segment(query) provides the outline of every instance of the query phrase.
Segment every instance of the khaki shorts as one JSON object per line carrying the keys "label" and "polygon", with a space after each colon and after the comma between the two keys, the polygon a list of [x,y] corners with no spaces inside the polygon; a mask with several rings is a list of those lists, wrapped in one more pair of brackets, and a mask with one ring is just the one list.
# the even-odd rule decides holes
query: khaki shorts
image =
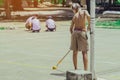
{"label": "khaki shorts", "polygon": [[71,43],[70,50],[77,51],[88,51],[88,43],[87,38],[88,40],[86,32],[82,31],[74,31],[71,36]]}

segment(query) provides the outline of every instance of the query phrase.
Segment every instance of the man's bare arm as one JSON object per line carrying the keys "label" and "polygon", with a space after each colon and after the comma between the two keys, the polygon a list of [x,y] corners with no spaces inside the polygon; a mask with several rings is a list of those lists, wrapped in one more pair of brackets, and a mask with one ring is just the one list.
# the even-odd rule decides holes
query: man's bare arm
{"label": "man's bare arm", "polygon": [[87,16],[88,25],[87,29],[88,28],[89,31],[90,29],[90,13],[89,15],[88,11],[85,11],[86,16]]}
{"label": "man's bare arm", "polygon": [[70,28],[70,32],[72,35],[73,31],[73,24],[71,24]]}
{"label": "man's bare arm", "polygon": [[73,17],[70,28],[70,32],[72,35],[73,31],[74,23],[74,18],[76,17]]}

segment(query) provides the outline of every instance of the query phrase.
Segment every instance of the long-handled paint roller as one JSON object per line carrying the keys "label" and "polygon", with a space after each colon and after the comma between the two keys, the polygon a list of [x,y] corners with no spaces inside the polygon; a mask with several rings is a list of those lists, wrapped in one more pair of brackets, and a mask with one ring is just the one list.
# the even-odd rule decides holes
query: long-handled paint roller
{"label": "long-handled paint roller", "polygon": [[58,66],[68,54],[70,51],[70,49],[64,56],[64,57],[59,60],[57,64],[58,65],[53,66],[52,69],[55,70],[56,70]]}

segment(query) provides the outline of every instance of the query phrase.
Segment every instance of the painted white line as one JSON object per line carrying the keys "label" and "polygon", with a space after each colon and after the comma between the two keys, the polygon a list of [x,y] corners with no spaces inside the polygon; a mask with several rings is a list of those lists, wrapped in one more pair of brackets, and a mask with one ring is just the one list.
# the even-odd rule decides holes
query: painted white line
{"label": "painted white line", "polygon": [[102,78],[101,78],[97,78],[97,80],[107,80]]}
{"label": "painted white line", "polygon": [[96,63],[101,63],[105,64],[116,65],[120,66],[119,63],[112,62],[108,61],[96,61]]}
{"label": "painted white line", "polygon": [[29,64],[21,63],[9,61],[0,60],[1,63],[5,63],[8,64],[21,66],[25,67],[36,68],[45,69],[49,69],[47,65],[46,67],[44,66],[35,65]]}

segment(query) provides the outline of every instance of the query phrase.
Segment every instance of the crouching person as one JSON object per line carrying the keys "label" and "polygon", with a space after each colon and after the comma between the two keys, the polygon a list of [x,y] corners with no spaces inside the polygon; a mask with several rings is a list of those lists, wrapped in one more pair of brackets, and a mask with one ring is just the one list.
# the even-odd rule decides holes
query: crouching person
{"label": "crouching person", "polygon": [[38,15],[35,15],[34,18],[33,17],[31,24],[32,22],[32,32],[40,32],[41,28],[40,24],[40,20],[38,19]]}
{"label": "crouching person", "polygon": [[26,20],[25,25],[26,29],[31,30],[32,28],[32,23],[31,23],[33,18],[35,17],[33,16],[31,16]]}
{"label": "crouching person", "polygon": [[56,31],[56,26],[55,22],[52,18],[52,16],[48,16],[48,19],[46,21],[46,26],[47,30],[45,31]]}

